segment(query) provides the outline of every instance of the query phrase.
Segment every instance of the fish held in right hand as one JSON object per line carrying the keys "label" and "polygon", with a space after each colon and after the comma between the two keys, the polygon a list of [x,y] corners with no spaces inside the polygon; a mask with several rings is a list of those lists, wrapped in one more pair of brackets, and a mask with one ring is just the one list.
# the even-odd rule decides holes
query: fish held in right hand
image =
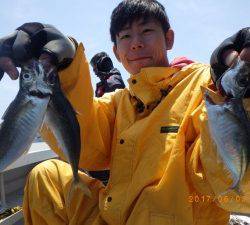
{"label": "fish held in right hand", "polygon": [[233,64],[223,75],[220,82],[220,86],[221,86],[225,95],[229,97],[238,98],[242,98],[244,97],[247,90],[250,89],[250,62],[244,61],[239,58],[238,58]]}
{"label": "fish held in right hand", "polygon": [[233,182],[229,189],[232,189],[239,193],[241,192],[239,185],[247,169],[250,159],[250,144],[249,127],[250,127],[248,119],[242,103],[242,99],[228,99],[224,102],[220,104],[215,104],[209,94],[205,92],[205,101],[208,117],[208,123],[211,136],[217,148],[218,153],[227,170],[232,178]]}
{"label": "fish held in right hand", "polygon": [[81,139],[80,127],[77,119],[75,110],[74,109],[63,93],[60,86],[59,77],[56,70],[54,70],[54,74],[49,75],[52,83],[53,83],[53,93],[49,102],[45,117],[44,124],[50,129],[54,136],[57,142],[58,147],[61,149],[66,159],[70,163],[72,170],[73,174],[73,178],[71,184],[68,198],[67,201],[68,203],[71,198],[74,190],[80,188],[84,192],[86,196],[91,197],[91,192],[86,184],[81,182],[78,173],[78,167],[81,150],[82,146]]}

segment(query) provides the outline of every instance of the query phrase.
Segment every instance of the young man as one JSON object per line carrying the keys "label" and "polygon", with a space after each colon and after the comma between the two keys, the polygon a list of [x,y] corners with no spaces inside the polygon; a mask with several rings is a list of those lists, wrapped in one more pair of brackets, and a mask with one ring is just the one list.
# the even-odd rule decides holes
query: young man
{"label": "young man", "polygon": [[[78,113],[78,120],[81,127],[83,147],[79,166],[88,170],[100,170],[111,168],[109,184],[105,188],[100,182],[81,173],[81,180],[88,185],[92,192],[92,199],[79,192],[75,192],[70,206],[65,203],[73,173],[68,164],[58,160],[50,160],[42,163],[33,169],[28,178],[25,190],[24,213],[26,224],[49,224],[130,225],[212,225],[216,224],[227,225],[230,211],[245,213],[250,212],[250,202],[249,173],[247,173],[241,183],[243,195],[239,197],[233,190],[221,196],[230,186],[232,181],[218,155],[209,133],[201,86],[216,95],[209,87],[215,88],[211,81],[210,66],[196,63],[182,67],[170,66],[166,52],[173,47],[174,33],[170,26],[163,6],[155,0],[124,0],[114,10],[111,17],[111,37],[114,44],[113,50],[117,58],[131,75],[128,88],[108,94],[101,98],[94,98],[90,78],[88,64],[85,57],[82,43],[78,46],[75,55],[70,41],[53,27],[35,23],[24,24],[10,37],[3,38],[1,46],[11,46],[11,48],[6,48],[0,59],[0,67],[14,77],[18,76],[13,60],[13,54],[16,60],[32,55],[39,57],[47,69],[52,66],[65,67],[60,73],[60,79],[64,92]],[[244,60],[250,60],[248,47],[250,43],[250,29],[246,28],[223,42],[215,51],[212,57],[213,78],[216,82],[222,74],[238,55]],[[51,132],[44,127],[41,134],[54,151],[63,157],[61,150],[59,149]],[[62,43],[64,47],[60,48],[52,43]],[[22,40],[21,34],[29,38]],[[46,34],[43,40],[41,34]],[[69,66],[68,62],[74,58]]]}
{"label": "young man", "polygon": [[97,97],[101,97],[104,95],[103,94],[115,91],[117,89],[121,89],[125,88],[125,86],[121,75],[118,69],[114,68],[111,58],[105,52],[101,52],[96,54],[95,54],[90,61],[90,63],[93,68],[93,70],[96,75],[100,80],[101,81],[96,84],[95,96]]}

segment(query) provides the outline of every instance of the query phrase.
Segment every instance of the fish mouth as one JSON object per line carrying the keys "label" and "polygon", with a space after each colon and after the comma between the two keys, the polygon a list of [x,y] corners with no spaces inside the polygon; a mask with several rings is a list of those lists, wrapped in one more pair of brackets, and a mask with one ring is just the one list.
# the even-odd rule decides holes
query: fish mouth
{"label": "fish mouth", "polygon": [[40,91],[38,91],[32,90],[34,91],[30,91],[29,93],[31,96],[35,96],[39,98],[45,98],[51,95],[51,93],[47,93],[49,92],[45,93]]}
{"label": "fish mouth", "polygon": [[248,87],[250,84],[250,77],[242,77],[244,76],[240,77],[237,79],[236,80],[239,86],[242,87]]}

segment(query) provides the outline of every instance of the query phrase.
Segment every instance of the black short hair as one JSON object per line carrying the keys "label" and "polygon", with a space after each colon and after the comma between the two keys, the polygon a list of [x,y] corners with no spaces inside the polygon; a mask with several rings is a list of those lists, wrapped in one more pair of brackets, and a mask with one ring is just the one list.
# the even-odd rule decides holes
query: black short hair
{"label": "black short hair", "polygon": [[95,54],[90,61],[90,63],[92,67],[97,66],[97,68],[98,70],[103,72],[107,72],[114,68],[113,65],[112,61],[108,54],[105,52],[101,52],[96,54]]}
{"label": "black short hair", "polygon": [[158,21],[161,25],[164,32],[168,32],[167,31],[170,27],[169,20],[165,10],[164,6],[156,0],[123,0],[113,11],[111,16],[110,33],[112,42],[116,45],[116,36],[124,27],[124,26],[128,24],[131,25],[134,21],[142,18],[143,20],[154,19]]}

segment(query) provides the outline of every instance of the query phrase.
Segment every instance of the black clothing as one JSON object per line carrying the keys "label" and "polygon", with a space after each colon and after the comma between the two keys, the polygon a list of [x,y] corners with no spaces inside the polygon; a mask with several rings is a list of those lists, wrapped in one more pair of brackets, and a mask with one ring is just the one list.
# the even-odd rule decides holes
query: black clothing
{"label": "black clothing", "polygon": [[124,83],[121,75],[119,71],[115,68],[114,68],[109,72],[108,73],[100,72],[100,77],[104,77],[106,78],[102,80],[96,84],[96,88],[95,95],[96,97],[100,97],[105,93],[112,92],[116,90],[117,89],[121,89],[125,88],[125,84]]}
{"label": "black clothing", "polygon": [[233,49],[238,52],[240,53],[244,47],[250,47],[250,26],[246,28],[242,29],[232,36],[226,39],[216,48],[212,54],[210,61],[211,66],[212,70],[211,69],[212,78],[214,82],[217,82],[221,76],[228,68],[223,62],[222,56],[225,51],[229,49]]}

